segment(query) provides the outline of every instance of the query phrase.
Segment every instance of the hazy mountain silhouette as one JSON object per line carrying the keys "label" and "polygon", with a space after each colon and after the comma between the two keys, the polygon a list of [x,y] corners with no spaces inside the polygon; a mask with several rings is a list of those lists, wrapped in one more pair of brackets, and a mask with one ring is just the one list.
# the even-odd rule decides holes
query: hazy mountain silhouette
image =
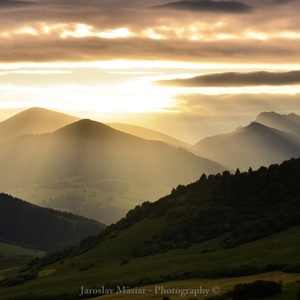
{"label": "hazy mountain silhouette", "polygon": [[256,122],[254,122],[249,125],[238,129],[232,133],[217,135],[203,139],[193,146],[193,150],[200,155],[218,162],[230,168],[234,169],[239,168],[246,171],[249,167],[257,168],[263,165],[267,166],[273,163],[279,163],[287,159],[294,157],[298,157],[300,154],[300,138],[297,136],[290,133],[275,129]]}
{"label": "hazy mountain silhouette", "polygon": [[284,115],[278,114],[274,112],[263,112],[257,116],[256,121],[266,126],[294,134],[295,135],[300,136],[300,116],[297,115],[292,113],[293,114]]}
{"label": "hazy mountain silhouette", "polygon": [[[129,209],[146,200],[154,200],[179,184],[192,182],[199,178],[203,172],[208,174],[221,172],[225,168],[218,164],[199,157],[185,150],[173,147],[158,141],[148,141],[116,130],[99,122],[88,120],[81,120],[64,127],[54,132],[40,135],[25,135],[4,143],[0,149],[0,190],[5,191],[29,201],[63,210],[66,210],[92,217],[107,223],[118,220]],[[32,187],[28,193],[24,193],[24,187]],[[11,189],[20,189],[20,193],[12,193]]]}
{"label": "hazy mountain silhouette", "polygon": [[49,251],[57,250],[73,244],[90,235],[97,235],[105,226],[95,221],[71,214],[40,207],[10,196],[5,194],[0,194],[0,240],[6,242],[28,247]]}
{"label": "hazy mountain silhouette", "polygon": [[149,140],[154,140],[161,141],[170,145],[177,147],[182,147],[187,148],[191,146],[191,145],[166,134],[150,129],[140,126],[130,124],[120,123],[108,123],[107,125],[117,130],[128,133],[141,138]]}
{"label": "hazy mountain silhouette", "polygon": [[0,142],[8,140],[24,134],[38,134],[47,132],[51,132],[76,121],[80,118],[42,108],[34,107],[21,112],[6,120],[0,123]]}

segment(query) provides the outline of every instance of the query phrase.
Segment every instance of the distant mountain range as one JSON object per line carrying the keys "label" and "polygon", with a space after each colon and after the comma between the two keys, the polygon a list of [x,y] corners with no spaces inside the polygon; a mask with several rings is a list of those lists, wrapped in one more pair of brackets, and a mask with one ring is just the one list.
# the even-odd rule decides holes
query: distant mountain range
{"label": "distant mountain range", "polygon": [[125,132],[144,139],[151,140],[156,140],[164,142],[175,147],[189,148],[191,145],[187,143],[160,132],[143,127],[135,125],[120,123],[107,123],[107,125],[117,130]]}
{"label": "distant mountain range", "polygon": [[297,115],[293,113],[286,115],[276,114],[278,113],[272,112],[263,112],[257,116],[256,121],[257,122],[269,127],[273,128],[286,132],[299,136],[300,136],[300,116]]}
{"label": "distant mountain range", "polygon": [[0,123],[0,143],[18,136],[26,134],[38,134],[47,132],[51,132],[76,121],[80,119],[79,118],[65,114],[41,108],[34,107],[17,114],[10,118]]}
{"label": "distant mountain range", "polygon": [[[201,158],[183,149],[171,146],[159,141],[147,140],[119,131],[101,123],[90,120],[80,120],[63,127],[51,133],[22,135],[13,139],[8,140],[1,145],[0,152],[0,190],[29,201],[36,204],[72,212],[93,218],[105,223],[110,223],[118,220],[130,209],[146,200],[154,200],[169,192],[173,187],[185,183],[197,180],[203,172],[208,174],[222,172],[224,167],[207,159]],[[40,123],[53,117],[54,124],[57,118],[51,111],[49,116],[39,119]],[[21,119],[17,123],[21,123],[26,112],[19,114]],[[18,121],[18,114],[13,118]],[[33,113],[38,114],[36,108]],[[30,109],[27,114],[32,113]]]}
{"label": "distant mountain range", "polygon": [[[48,126],[47,133],[22,133],[15,124],[22,124],[21,119],[32,111],[22,112],[20,120],[17,115],[3,127],[0,151],[0,191],[8,191],[34,203],[94,218],[105,223],[118,222],[107,227],[95,221],[64,212],[43,208],[5,194],[0,193],[0,242],[49,251],[60,249],[71,244],[78,244],[33,260],[18,272],[2,272],[0,296],[18,296],[28,298],[28,290],[33,290],[46,299],[78,299],[78,277],[81,287],[122,286],[135,287],[193,278],[234,277],[273,271],[299,272],[299,194],[300,158],[293,158],[280,164],[283,159],[300,156],[299,116],[270,113],[261,113],[255,121],[230,133],[207,138],[192,146],[190,150],[208,158],[202,158],[185,149],[172,146],[161,141],[144,139],[112,128],[99,122],[85,119],[76,120],[53,130]],[[44,116],[36,124],[47,119],[47,111],[42,110]],[[230,172],[213,160],[220,162],[230,168]],[[34,116],[39,116],[39,109],[34,109]],[[79,272],[85,272],[83,277]]]}
{"label": "distant mountain range", "polygon": [[249,167],[257,169],[261,166],[267,166],[273,163],[280,163],[287,159],[300,156],[300,117],[295,114],[286,115],[282,115],[272,112],[270,113],[261,113],[254,122],[247,126],[239,128],[235,131],[227,134],[223,134],[210,137],[204,139],[195,144],[192,148],[198,155],[205,157],[224,165],[231,169],[239,168],[246,171]]}
{"label": "distant mountain range", "polygon": [[40,207],[10,196],[5,194],[0,194],[0,241],[45,251],[52,251],[62,249],[69,245],[73,245],[90,235],[98,235],[105,226],[95,221],[68,213],[61,212],[54,210]]}
{"label": "distant mountain range", "polygon": [[171,189],[181,184],[187,184],[196,180],[204,173],[208,175],[222,172],[227,168],[232,171],[238,168],[242,170],[255,169],[275,163],[280,163],[286,159],[300,156],[300,117],[295,114],[283,115],[272,112],[261,113],[254,122],[231,133],[218,135],[206,138],[192,146],[174,138],[158,132],[138,126],[125,124],[112,124],[108,126],[99,122],[87,120],[40,108],[33,108],[24,111],[0,123],[0,191],[5,192],[39,205],[71,212],[93,218],[107,224],[118,221],[130,209],[146,200],[153,201],[168,193]]}

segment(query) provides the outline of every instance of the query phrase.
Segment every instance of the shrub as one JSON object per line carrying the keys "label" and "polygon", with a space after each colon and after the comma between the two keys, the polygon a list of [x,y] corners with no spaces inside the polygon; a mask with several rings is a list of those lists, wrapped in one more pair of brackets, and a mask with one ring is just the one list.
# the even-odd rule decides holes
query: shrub
{"label": "shrub", "polygon": [[229,294],[231,296],[233,300],[248,300],[252,299],[257,298],[269,297],[277,295],[281,293],[281,284],[271,281],[267,281],[259,280],[254,282],[245,284],[237,284],[234,289],[228,292],[228,296]]}
{"label": "shrub", "polygon": [[129,259],[125,258],[121,260],[121,265],[125,265],[129,263]]}

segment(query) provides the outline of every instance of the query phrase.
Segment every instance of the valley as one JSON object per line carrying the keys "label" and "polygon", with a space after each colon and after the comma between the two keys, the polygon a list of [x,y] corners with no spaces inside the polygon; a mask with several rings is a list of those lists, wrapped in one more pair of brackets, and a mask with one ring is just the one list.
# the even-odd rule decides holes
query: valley
{"label": "valley", "polygon": [[300,0],[168,0],[0,0],[0,300],[300,300],[300,31],[299,22]]}
{"label": "valley", "polygon": [[[262,114],[256,119],[265,124],[255,122],[230,134],[205,139],[199,143],[216,149],[216,154],[223,152],[222,164],[233,166],[229,170],[214,161],[194,154],[201,148],[177,148],[161,141],[149,140],[119,131],[96,121],[83,119],[67,125],[52,132],[22,135],[3,142],[0,151],[0,164],[5,173],[1,173],[1,189],[14,195],[1,194],[1,218],[0,297],[6,300],[84,299],[89,296],[105,299],[190,299],[204,299],[205,294],[179,296],[176,290],[187,289],[194,290],[199,284],[210,291],[218,285],[218,293],[205,296],[210,297],[219,296],[233,290],[236,284],[264,280],[282,282],[282,293],[271,299],[286,300],[297,300],[296,295],[299,289],[299,224],[299,165],[296,130],[299,116],[280,116],[276,114]],[[253,154],[262,165],[251,164],[247,169],[247,159],[252,160],[243,147],[247,143],[252,152],[259,141],[263,155]],[[82,290],[102,290],[115,290],[120,292],[109,295],[79,295]],[[232,153],[237,165],[231,165],[227,146],[232,142],[237,151]],[[83,235],[71,237],[74,229]],[[160,292],[161,285],[169,292]]]}
{"label": "valley", "polygon": [[[193,280],[197,278],[206,282],[220,280],[220,287],[224,279],[219,278],[230,278],[225,292],[237,282],[243,282],[243,276],[249,276],[253,278],[268,277],[270,272],[284,272],[280,276],[289,278],[285,283],[284,288],[295,287],[299,278],[299,203],[298,199],[299,187],[296,183],[299,179],[299,159],[292,159],[280,165],[274,165],[254,171],[232,174],[225,172],[221,175],[202,176],[198,181],[186,186],[179,186],[168,195],[153,203],[146,202],[138,206],[117,223],[106,228],[97,236],[84,239],[79,244],[34,260],[21,270],[10,273],[11,280],[23,274],[33,274],[37,271],[44,276],[10,287],[0,288],[0,294],[19,296],[24,295],[26,290],[32,291],[31,297],[36,296],[40,299],[46,299],[42,294],[59,299],[80,299],[80,288],[95,289],[102,286],[108,289],[118,286],[139,287],[169,283],[180,280]],[[273,189],[265,190],[265,183],[272,180]],[[252,186],[257,186],[255,191]]]}

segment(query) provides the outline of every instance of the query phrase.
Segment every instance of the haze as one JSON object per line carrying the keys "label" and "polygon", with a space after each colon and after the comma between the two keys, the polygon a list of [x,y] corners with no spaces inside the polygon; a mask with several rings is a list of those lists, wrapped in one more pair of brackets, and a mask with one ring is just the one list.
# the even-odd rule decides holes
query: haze
{"label": "haze", "polygon": [[140,125],[166,133],[187,142],[194,143],[207,136],[231,131],[242,125],[246,125],[262,111],[274,111],[284,114],[292,112],[300,115],[300,82],[299,78],[300,60],[299,1],[268,0],[254,1],[173,1],[161,0],[151,1],[87,1],[79,0],[70,2],[66,0],[8,1],[0,2],[0,122],[26,108],[37,106],[104,122],[119,122]]}

